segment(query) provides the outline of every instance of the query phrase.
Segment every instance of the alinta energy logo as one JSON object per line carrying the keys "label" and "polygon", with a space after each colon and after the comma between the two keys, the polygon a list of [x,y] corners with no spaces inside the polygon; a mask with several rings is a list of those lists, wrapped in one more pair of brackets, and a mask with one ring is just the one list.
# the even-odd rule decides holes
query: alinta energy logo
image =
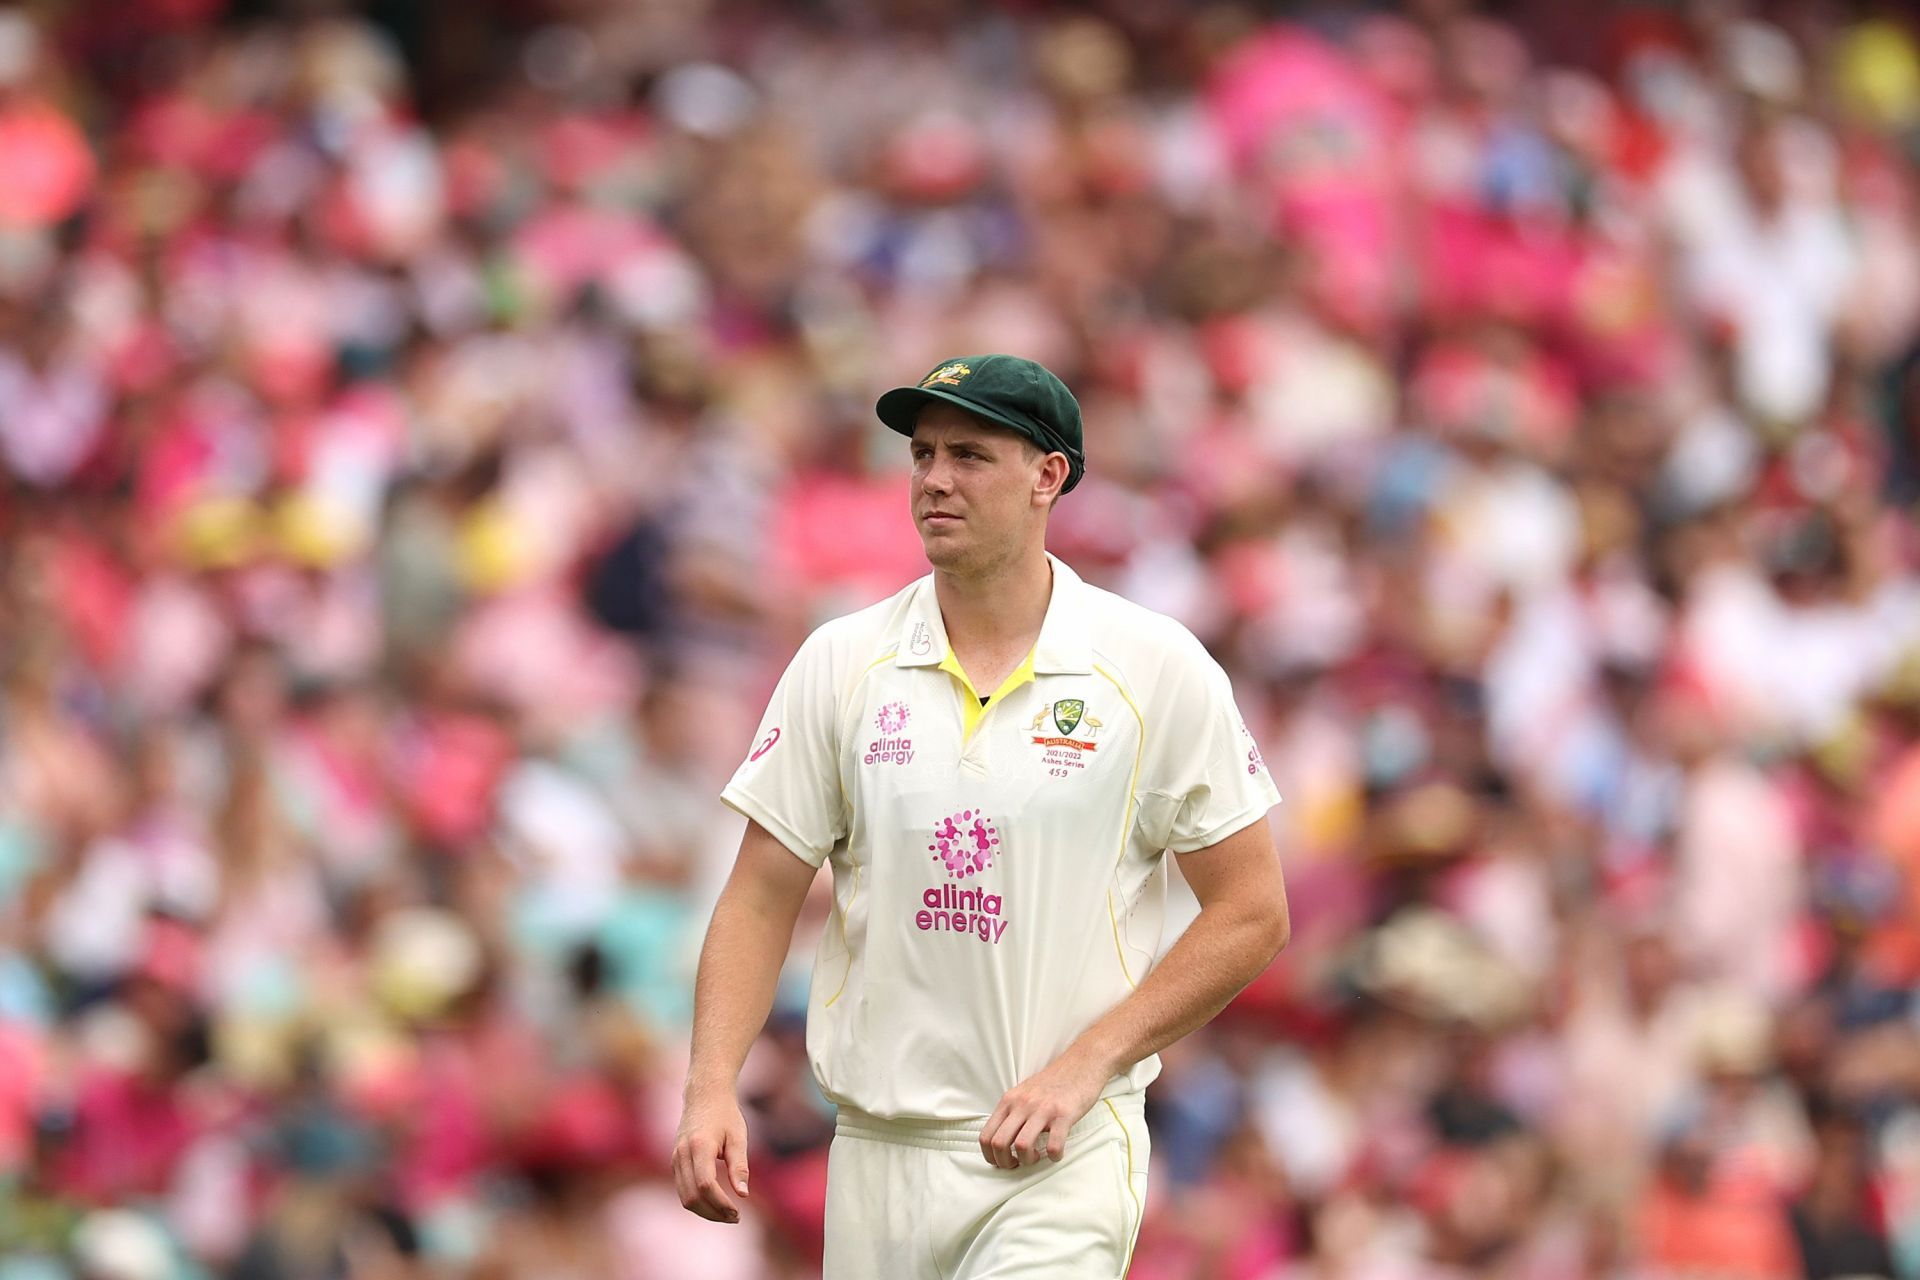
{"label": "alinta energy logo", "polygon": [[963,879],[985,870],[993,864],[1000,842],[997,828],[984,814],[968,809],[940,820],[933,828],[933,842],[928,845],[935,861],[943,863],[950,877]]}
{"label": "alinta energy logo", "polygon": [[923,906],[915,912],[914,922],[921,931],[969,934],[989,944],[997,944],[1004,936],[1010,922],[1002,916],[1003,898],[979,886],[963,887],[953,882],[977,875],[993,866],[1001,847],[996,825],[984,814],[968,808],[935,823],[929,845],[933,860],[941,864],[952,879],[943,885],[931,886],[923,892]]}
{"label": "alinta energy logo", "polygon": [[875,727],[881,736],[869,743],[863,759],[866,765],[885,764],[904,765],[911,762],[915,753],[911,738],[901,734],[910,720],[910,711],[906,703],[895,701],[882,705],[875,717]]}

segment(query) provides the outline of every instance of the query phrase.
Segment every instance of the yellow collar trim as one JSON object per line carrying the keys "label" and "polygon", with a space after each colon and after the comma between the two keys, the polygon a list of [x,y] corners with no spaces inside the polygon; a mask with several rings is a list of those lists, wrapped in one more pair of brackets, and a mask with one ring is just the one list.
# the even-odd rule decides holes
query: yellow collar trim
{"label": "yellow collar trim", "polygon": [[1022,685],[1033,680],[1035,676],[1033,649],[983,704],[975,687],[958,662],[950,645],[938,668],[951,673],[960,683],[966,694],[962,701],[963,737],[969,741],[987,711]]}

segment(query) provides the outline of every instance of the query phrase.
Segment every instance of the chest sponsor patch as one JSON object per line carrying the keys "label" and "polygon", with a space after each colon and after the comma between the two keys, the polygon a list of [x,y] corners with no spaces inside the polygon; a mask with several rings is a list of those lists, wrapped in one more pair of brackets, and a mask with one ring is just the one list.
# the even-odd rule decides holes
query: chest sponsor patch
{"label": "chest sponsor patch", "polygon": [[1003,917],[1003,898],[977,887],[961,887],[949,881],[946,885],[929,887],[923,894],[923,906],[915,912],[914,923],[921,932],[946,932],[969,935],[991,945],[997,945],[1005,935],[1010,922]]}
{"label": "chest sponsor patch", "polygon": [[867,765],[904,765],[912,762],[915,752],[911,738],[904,733],[911,718],[910,708],[904,702],[894,701],[883,705],[875,715],[874,727],[880,736],[869,742],[862,762]]}
{"label": "chest sponsor patch", "polygon": [[1011,924],[1004,914],[1004,899],[981,884],[963,885],[957,882],[970,879],[991,868],[1000,856],[1001,841],[996,823],[978,810],[967,809],[934,823],[928,848],[949,878],[942,884],[931,885],[922,893],[921,906],[914,911],[913,924],[921,932],[967,935],[990,945],[998,945]]}

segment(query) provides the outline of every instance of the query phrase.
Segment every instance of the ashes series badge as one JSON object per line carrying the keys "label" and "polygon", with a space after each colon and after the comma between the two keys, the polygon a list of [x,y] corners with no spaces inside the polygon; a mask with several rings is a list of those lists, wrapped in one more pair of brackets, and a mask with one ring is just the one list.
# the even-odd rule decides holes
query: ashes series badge
{"label": "ashes series badge", "polygon": [[[1098,718],[1088,714],[1084,699],[1060,699],[1039,713],[1030,725],[1032,745],[1041,747],[1051,775],[1061,777],[1086,767],[1082,755],[1097,750],[1096,738],[1103,725]],[[1049,721],[1057,733],[1052,735],[1044,733]]]}

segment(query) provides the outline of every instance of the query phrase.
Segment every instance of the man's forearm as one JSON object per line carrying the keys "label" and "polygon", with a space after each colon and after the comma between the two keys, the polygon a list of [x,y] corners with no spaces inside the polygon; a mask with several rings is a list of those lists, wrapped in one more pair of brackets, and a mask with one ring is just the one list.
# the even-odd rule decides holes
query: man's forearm
{"label": "man's forearm", "polygon": [[697,974],[691,1058],[686,1085],[688,1098],[712,1088],[732,1092],[747,1054],[770,1012],[780,973],[791,939],[794,920],[756,905],[748,894],[731,885],[718,901],[704,942]]}
{"label": "man's forearm", "polygon": [[1269,965],[1287,941],[1288,926],[1284,914],[1277,918],[1226,901],[1205,908],[1137,989],[1079,1036],[1066,1052],[1103,1067],[1109,1075],[1117,1074],[1208,1022]]}

